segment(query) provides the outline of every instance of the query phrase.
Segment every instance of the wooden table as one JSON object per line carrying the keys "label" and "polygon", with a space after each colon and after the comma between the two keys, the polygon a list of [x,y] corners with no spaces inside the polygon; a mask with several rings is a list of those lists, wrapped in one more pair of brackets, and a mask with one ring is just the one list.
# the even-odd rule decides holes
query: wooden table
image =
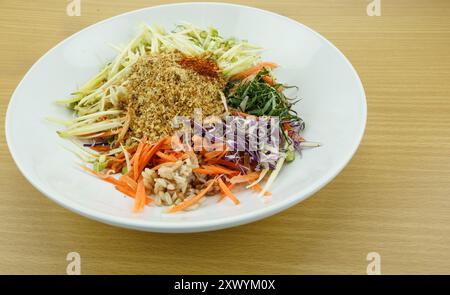
{"label": "wooden table", "polygon": [[[0,273],[64,274],[66,270],[66,254],[71,251],[80,252],[82,273],[139,274],[257,273],[264,274],[297,274],[314,273],[365,274],[367,265],[366,254],[377,251],[381,256],[381,273],[450,273],[450,1],[442,0],[427,1],[413,0],[382,1],[382,15],[370,17],[366,14],[367,0],[315,1],[306,0],[258,1],[240,1],[240,3],[274,11],[300,21],[321,33],[343,51],[358,71],[365,87],[368,101],[368,122],[365,136],[355,157],[336,179],[310,199],[273,217],[241,227],[209,233],[172,235],[146,233],[111,227],[79,216],[60,207],[43,196],[26,181],[13,163],[5,142],[3,120],[0,130]],[[31,65],[43,54],[61,40],[92,23],[130,10],[159,4],[163,1],[111,0],[81,0],[81,17],[66,16],[66,1],[51,0],[33,1],[10,0],[0,2],[0,111],[3,118],[13,90]]]}

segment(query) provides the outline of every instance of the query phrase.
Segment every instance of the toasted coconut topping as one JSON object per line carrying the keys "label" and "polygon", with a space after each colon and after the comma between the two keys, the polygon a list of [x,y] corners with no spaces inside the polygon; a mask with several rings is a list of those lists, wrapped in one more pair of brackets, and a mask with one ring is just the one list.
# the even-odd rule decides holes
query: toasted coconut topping
{"label": "toasted coconut topping", "polygon": [[186,58],[180,53],[165,53],[157,55],[152,55],[141,58],[134,66],[131,72],[126,85],[129,94],[125,101],[130,109],[131,116],[130,129],[130,135],[139,138],[146,136],[150,141],[154,142],[165,136],[172,135],[175,130],[172,125],[172,121],[175,116],[193,117],[195,108],[201,108],[203,116],[220,115],[225,111],[221,98],[221,94],[226,82],[224,78],[203,75],[191,67],[184,67],[180,62]]}

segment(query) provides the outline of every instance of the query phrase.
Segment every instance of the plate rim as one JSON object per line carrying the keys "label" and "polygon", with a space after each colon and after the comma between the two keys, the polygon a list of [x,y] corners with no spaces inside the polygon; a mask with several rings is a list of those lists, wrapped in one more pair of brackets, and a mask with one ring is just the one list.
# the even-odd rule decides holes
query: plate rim
{"label": "plate rim", "polygon": [[[347,165],[353,157],[358,149],[364,136],[367,120],[367,100],[362,82],[356,70],[344,54],[332,43],[319,33],[307,26],[295,20],[280,14],[259,8],[245,5],[217,2],[183,2],[150,6],[122,13],[94,23],[63,39],[43,54],[27,71],[13,92],[8,103],[5,119],[5,135],[8,148],[17,167],[24,177],[41,193],[51,200],[63,207],[82,216],[107,224],[124,228],[146,231],[172,233],[184,233],[210,231],[233,227],[257,221],[276,214],[305,200],[331,182]],[[63,43],[93,27],[116,18],[121,17],[141,11],[162,7],[185,6],[198,6],[196,5],[229,6],[253,10],[282,19],[309,31],[333,48],[349,67],[357,83],[358,91],[362,100],[362,111],[361,115],[362,123],[358,131],[358,137],[352,149],[345,159],[321,177],[316,180],[304,194],[294,194],[278,203],[235,216],[224,217],[208,221],[192,221],[172,222],[132,219],[125,217],[119,217],[109,214],[100,212],[72,201],[66,198],[57,198],[58,192],[43,185],[34,179],[32,173],[27,172],[21,164],[19,157],[15,152],[8,121],[12,120],[11,105],[18,90],[31,72],[44,58]]]}

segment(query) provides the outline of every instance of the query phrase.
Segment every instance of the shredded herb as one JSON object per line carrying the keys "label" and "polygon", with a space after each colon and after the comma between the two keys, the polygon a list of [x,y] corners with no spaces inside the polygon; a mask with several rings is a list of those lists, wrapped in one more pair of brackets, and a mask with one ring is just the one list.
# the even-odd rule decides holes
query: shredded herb
{"label": "shredded herb", "polygon": [[225,90],[228,105],[242,112],[257,116],[278,116],[280,120],[301,120],[291,106],[297,102],[285,96],[282,92],[277,90],[281,87],[286,88],[290,88],[280,84],[274,84],[273,86],[264,81],[263,77],[270,76],[270,71],[267,69],[262,69],[252,80],[244,82],[229,82]]}

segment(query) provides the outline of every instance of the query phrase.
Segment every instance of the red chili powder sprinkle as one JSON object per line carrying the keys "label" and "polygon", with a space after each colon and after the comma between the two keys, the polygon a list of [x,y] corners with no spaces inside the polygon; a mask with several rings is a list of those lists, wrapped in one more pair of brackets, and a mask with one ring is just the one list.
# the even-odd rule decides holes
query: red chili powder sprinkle
{"label": "red chili powder sprinkle", "polygon": [[218,72],[219,70],[217,64],[213,61],[212,60],[199,57],[184,57],[178,62],[182,67],[187,68],[189,68],[195,71],[201,75],[217,78],[218,76]]}

